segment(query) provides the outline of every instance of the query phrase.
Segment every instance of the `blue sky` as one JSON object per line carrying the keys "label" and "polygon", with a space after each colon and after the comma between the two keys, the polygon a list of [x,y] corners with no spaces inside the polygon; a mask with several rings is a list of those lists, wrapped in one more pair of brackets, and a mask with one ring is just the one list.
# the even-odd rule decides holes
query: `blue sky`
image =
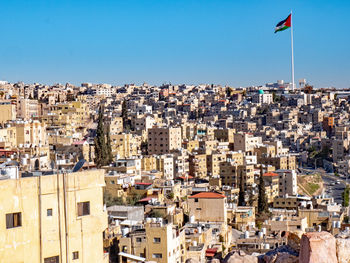
{"label": "blue sky", "polygon": [[166,82],[183,84],[214,83],[238,86],[256,85],[281,79],[290,80],[290,30],[274,34],[274,26],[293,10],[295,69],[295,79],[305,78],[316,87],[334,86],[341,88],[350,87],[350,34],[348,33],[350,1],[296,0],[292,1],[204,0],[199,1],[185,0],[172,1],[160,0],[109,0],[61,1],[47,0],[8,1],[2,0],[0,4],[0,78],[11,82],[22,81],[30,83],[37,82],[50,84],[58,82],[79,84],[85,82],[120,84],[129,83],[141,83],[160,84]]}

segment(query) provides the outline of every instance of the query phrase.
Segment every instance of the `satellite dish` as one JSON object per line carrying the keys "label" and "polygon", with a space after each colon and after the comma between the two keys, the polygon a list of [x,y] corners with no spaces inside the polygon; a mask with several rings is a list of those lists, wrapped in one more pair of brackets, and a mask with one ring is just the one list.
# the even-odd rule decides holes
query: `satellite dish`
{"label": "satellite dish", "polygon": [[75,165],[73,169],[73,173],[76,172],[80,171],[85,163],[87,161],[84,159],[82,159],[78,161]]}

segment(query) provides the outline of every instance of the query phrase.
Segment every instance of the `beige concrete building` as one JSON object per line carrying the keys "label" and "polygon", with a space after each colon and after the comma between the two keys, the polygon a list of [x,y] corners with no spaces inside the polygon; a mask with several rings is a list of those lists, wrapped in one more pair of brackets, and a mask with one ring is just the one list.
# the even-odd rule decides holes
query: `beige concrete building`
{"label": "beige concrete building", "polygon": [[234,139],[235,129],[231,129],[227,128],[228,129],[218,129],[214,130],[214,135],[215,139],[219,141],[220,142],[225,142],[234,143]]}
{"label": "beige concrete building", "polygon": [[15,123],[16,131],[16,142],[17,146],[22,145],[29,144],[35,146],[43,145],[47,145],[48,143],[46,129],[46,124],[42,122],[36,121],[32,121],[28,122],[19,122]]}
{"label": "beige concrete building", "polygon": [[254,182],[254,165],[238,165],[235,163],[231,161],[225,161],[227,162],[222,162],[220,165],[220,176],[222,179],[222,184],[225,185],[237,187],[240,185],[240,181],[243,180],[243,185],[245,186],[252,185]]}
{"label": "beige concrete building", "polygon": [[67,174],[53,175],[14,179],[0,180],[1,197],[1,213],[0,228],[2,232],[0,236],[0,262],[21,262],[25,263],[40,262],[65,262],[108,262],[108,255],[103,250],[103,233],[107,226],[107,214],[103,208],[103,200],[104,172],[101,169]]}
{"label": "beige concrete building", "polygon": [[133,134],[112,134],[110,136],[112,143],[112,152],[113,154],[118,156],[118,158],[129,158],[133,156],[137,156],[139,153],[141,145],[141,137]]}
{"label": "beige concrete building", "polygon": [[251,134],[247,133],[242,134],[238,133],[234,135],[234,150],[237,151],[249,152],[253,152],[254,148],[259,144],[262,144],[262,138],[260,137],[256,137]]}
{"label": "beige concrete building", "polygon": [[164,154],[169,153],[173,150],[180,149],[182,146],[181,128],[168,128],[154,127],[150,129],[148,129],[148,150],[149,154]]}
{"label": "beige concrete building", "polygon": [[202,192],[197,194],[193,195],[188,198],[189,214],[190,217],[194,217],[194,220],[200,222],[227,222],[227,215],[226,198],[224,195],[214,192]]}
{"label": "beige concrete building", "polygon": [[1,111],[0,118],[0,124],[2,124],[8,121],[15,120],[16,120],[16,105],[11,103],[11,101],[0,101],[0,113]]}
{"label": "beige concrete building", "polygon": [[212,176],[220,175],[220,163],[225,162],[226,160],[226,154],[220,153],[212,153],[211,155],[207,155],[207,162],[206,160],[207,166],[207,172]]}
{"label": "beige concrete building", "polygon": [[189,157],[189,174],[192,176],[196,177],[203,178],[207,176],[207,172],[206,155],[204,154],[191,154]]}
{"label": "beige concrete building", "polygon": [[22,98],[18,100],[17,105],[17,117],[26,120],[28,120],[34,117],[38,117],[39,115],[39,111],[38,102],[37,100],[27,99]]}
{"label": "beige concrete building", "polygon": [[258,157],[258,162],[266,165],[270,165],[274,166],[277,171],[277,169],[290,170],[295,170],[296,168],[296,160],[295,156],[287,155],[283,156],[279,156],[271,157],[264,156]]}
{"label": "beige concrete building", "polygon": [[144,171],[148,171],[157,170],[157,160],[156,156],[150,155],[148,156],[142,156],[141,163],[141,169]]}
{"label": "beige concrete building", "polygon": [[162,221],[155,218],[149,218],[149,220],[146,224],[144,230],[135,231],[120,239],[119,250],[120,248],[121,254],[119,252],[120,262],[137,262],[150,261],[162,263],[180,263],[185,262],[186,258],[185,239],[185,231],[178,229],[170,223],[165,225]]}

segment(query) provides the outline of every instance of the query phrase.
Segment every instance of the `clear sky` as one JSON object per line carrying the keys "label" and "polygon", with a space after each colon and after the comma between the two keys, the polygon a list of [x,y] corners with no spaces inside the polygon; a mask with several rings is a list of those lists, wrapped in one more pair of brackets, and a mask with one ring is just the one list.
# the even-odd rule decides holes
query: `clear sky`
{"label": "clear sky", "polygon": [[350,0],[296,0],[290,1],[210,0],[137,0],[83,0],[42,0],[1,0],[0,5],[0,78],[11,82],[22,81],[29,83],[37,82],[51,84],[58,82],[79,84],[83,82],[121,84],[128,83],[138,83],[160,84],[167,82],[182,84],[215,83],[236,86],[259,85],[279,79],[290,80],[290,30],[274,34],[275,25],[288,16],[289,12],[293,9],[295,68],[295,79],[305,78],[316,87],[334,86],[339,88],[350,87],[350,35],[349,30],[350,14]]}

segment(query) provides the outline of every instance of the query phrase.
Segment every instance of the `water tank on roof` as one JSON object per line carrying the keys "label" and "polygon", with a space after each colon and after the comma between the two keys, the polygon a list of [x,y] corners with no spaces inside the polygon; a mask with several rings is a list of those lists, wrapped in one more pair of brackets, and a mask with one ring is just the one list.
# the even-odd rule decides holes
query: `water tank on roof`
{"label": "water tank on roof", "polygon": [[248,239],[250,235],[249,236],[249,231],[245,231],[244,234],[244,238],[247,239]]}
{"label": "water tank on roof", "polygon": [[259,94],[264,94],[264,91],[260,89],[259,92]]}
{"label": "water tank on roof", "polygon": [[127,228],[123,228],[122,231],[122,235],[125,236],[129,233],[129,228],[125,227]]}

